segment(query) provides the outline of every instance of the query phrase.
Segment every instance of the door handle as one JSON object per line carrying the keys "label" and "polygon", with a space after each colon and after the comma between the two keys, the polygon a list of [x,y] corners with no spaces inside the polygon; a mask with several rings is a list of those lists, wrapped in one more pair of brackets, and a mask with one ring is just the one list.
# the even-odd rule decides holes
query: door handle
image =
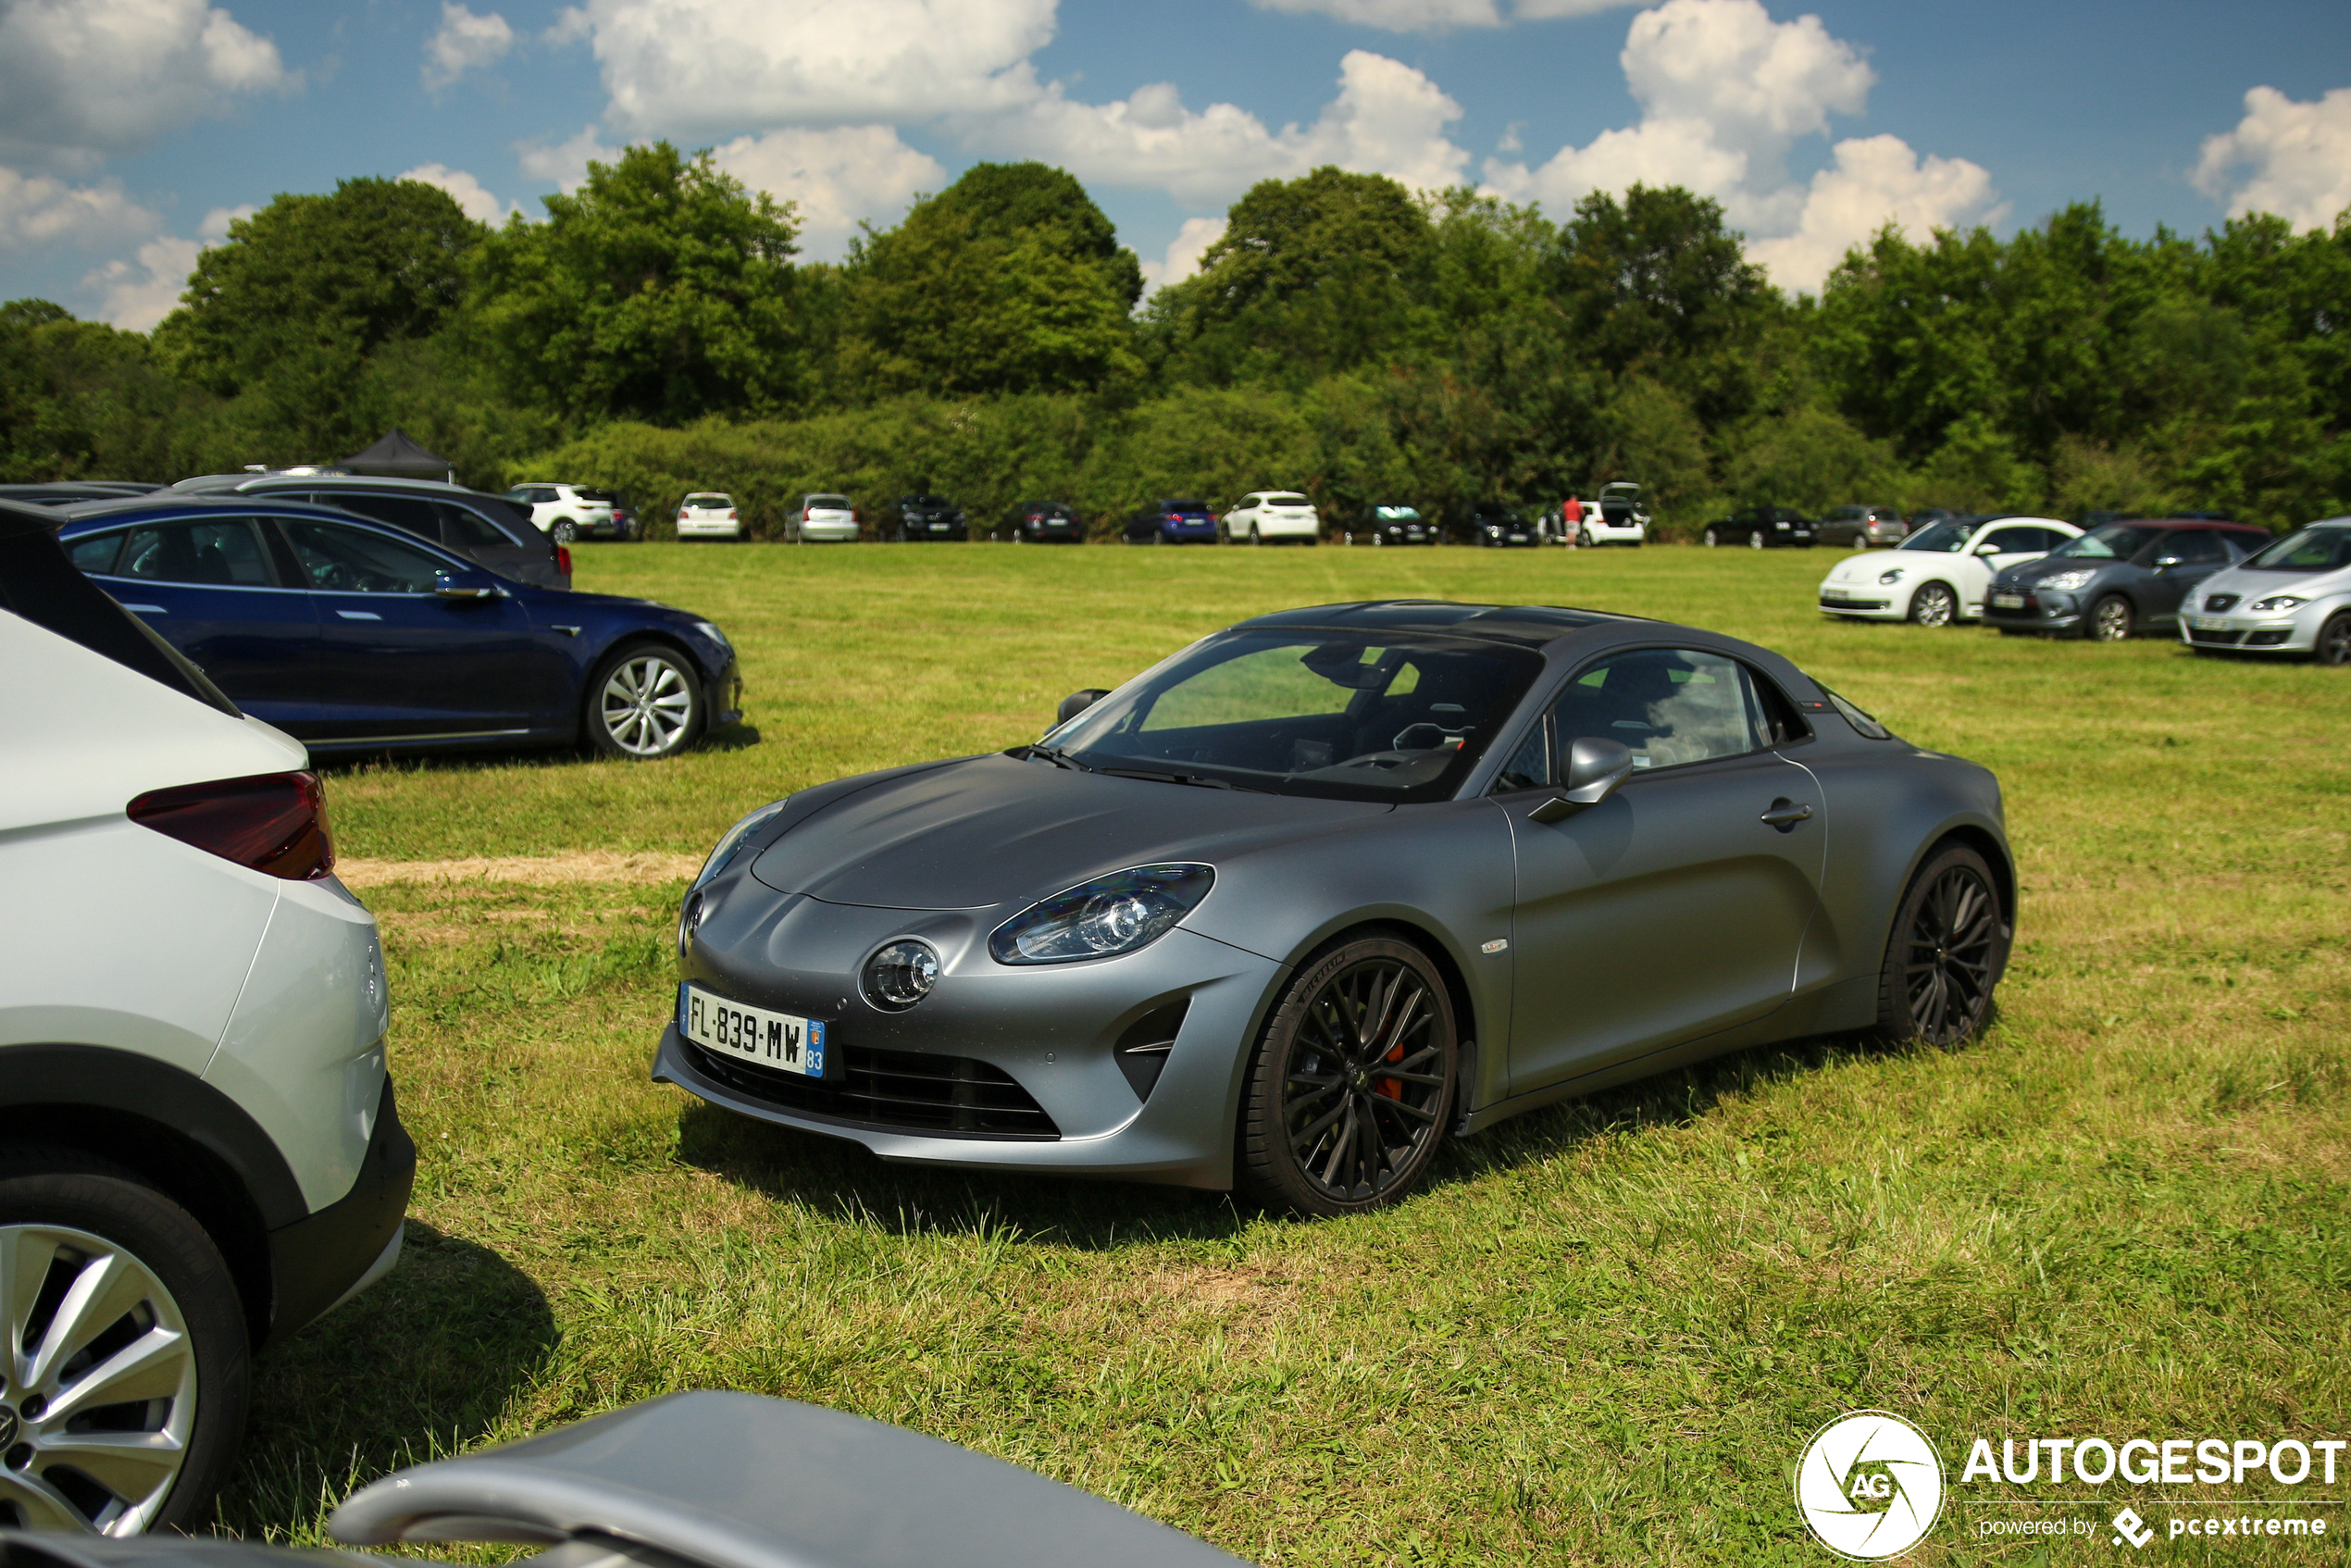
{"label": "door handle", "polygon": [[1791,832],[1797,823],[1810,819],[1814,815],[1812,807],[1808,803],[1795,803],[1785,797],[1780,797],[1773,802],[1770,809],[1761,815],[1759,820],[1784,833]]}

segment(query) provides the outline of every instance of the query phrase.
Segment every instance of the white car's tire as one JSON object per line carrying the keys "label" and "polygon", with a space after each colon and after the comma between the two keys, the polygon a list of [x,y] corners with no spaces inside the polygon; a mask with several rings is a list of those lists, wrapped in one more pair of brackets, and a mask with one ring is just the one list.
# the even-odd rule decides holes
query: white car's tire
{"label": "white car's tire", "polygon": [[1930,628],[1941,628],[1952,625],[1959,617],[1959,602],[1957,592],[1947,584],[1935,579],[1920,585],[1913,592],[1906,617],[1914,624]]}

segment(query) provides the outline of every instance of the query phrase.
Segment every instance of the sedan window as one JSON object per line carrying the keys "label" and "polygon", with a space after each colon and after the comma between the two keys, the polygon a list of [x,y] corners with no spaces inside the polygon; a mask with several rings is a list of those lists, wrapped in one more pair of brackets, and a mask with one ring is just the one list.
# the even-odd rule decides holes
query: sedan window
{"label": "sedan window", "polygon": [[442,524],[441,537],[444,542],[463,550],[510,547],[514,541],[488,520],[466,507],[439,502],[436,505]]}
{"label": "sedan window", "polygon": [[131,529],[116,575],[151,581],[204,586],[274,586],[274,579],[252,524],[242,517],[146,525]]}
{"label": "sedan window", "polygon": [[2160,530],[2148,527],[2108,523],[2063,542],[2049,553],[2051,558],[2098,560],[2132,558],[2155,539]]}
{"label": "sedan window", "polygon": [[1686,650],[1643,650],[1619,655],[1580,675],[1553,704],[1554,726],[1563,752],[1580,738],[1616,740],[1632,751],[1635,768],[1664,767],[1746,753],[1760,747],[1744,671],[1735,661],[1718,654]]}
{"label": "sedan window", "polygon": [[1944,521],[1909,535],[1898,548],[1904,551],[1916,551],[1954,554],[1963,550],[1972,530],[1972,526],[1954,521]]}
{"label": "sedan window", "polygon": [[125,535],[118,530],[82,538],[68,542],[68,553],[73,566],[82,572],[96,575],[110,575]]}
{"label": "sedan window", "polygon": [[2231,559],[2230,553],[2220,535],[2211,529],[2182,530],[2168,536],[2156,553],[2158,558],[2169,556],[2184,566],[2225,562]]}
{"label": "sedan window", "polygon": [[376,519],[418,536],[438,541],[442,536],[440,519],[431,501],[417,496],[399,496],[363,492],[330,492],[316,497],[319,503]]}
{"label": "sedan window", "polygon": [[281,526],[314,589],[325,591],[376,593],[424,593],[434,591],[436,574],[450,568],[429,554],[372,532],[311,521],[288,519]]}
{"label": "sedan window", "polygon": [[2002,554],[2019,554],[2038,552],[2046,548],[2045,530],[2034,528],[2009,528],[1994,530],[1985,541],[1996,552]]}

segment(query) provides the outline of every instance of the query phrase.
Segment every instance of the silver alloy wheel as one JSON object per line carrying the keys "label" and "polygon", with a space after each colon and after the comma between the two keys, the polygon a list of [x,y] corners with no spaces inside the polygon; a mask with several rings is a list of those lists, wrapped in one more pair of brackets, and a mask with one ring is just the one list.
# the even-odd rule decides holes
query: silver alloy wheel
{"label": "silver alloy wheel", "polygon": [[669,656],[645,651],[626,659],[613,668],[600,694],[599,719],[615,744],[625,753],[641,757],[657,756],[677,746],[691,718],[692,700],[683,676]]}
{"label": "silver alloy wheel", "polygon": [[1711,528],[1705,529],[1704,543],[1707,547],[1714,547],[1718,545],[1717,530]]}
{"label": "silver alloy wheel", "polygon": [[2337,614],[2325,624],[2314,644],[2314,659],[2320,666],[2340,667],[2351,664],[2351,615]]}
{"label": "silver alloy wheel", "polygon": [[179,1306],[155,1272],[130,1251],[100,1236],[60,1225],[0,1226],[0,1323],[7,1335],[0,1362],[0,1506],[12,1507],[23,1526],[129,1537],[143,1533],[159,1514],[185,1462],[198,1399],[195,1347]]}
{"label": "silver alloy wheel", "polygon": [[1260,529],[1257,524],[1253,523],[1250,527],[1249,541],[1251,545],[1262,545],[1263,541]]}
{"label": "silver alloy wheel", "polygon": [[1765,547],[1765,539],[1760,531],[1754,531],[1749,533],[1748,541],[1751,549],[1760,550]]}
{"label": "silver alloy wheel", "polygon": [[1952,590],[1939,582],[1931,582],[1919,587],[1913,598],[1909,618],[1918,625],[1934,628],[1950,625],[1956,613],[1956,597]]}
{"label": "silver alloy wheel", "polygon": [[2133,627],[2133,616],[2128,603],[2119,595],[2110,595],[2098,603],[2093,613],[2093,635],[2096,640],[2105,641],[2121,641],[2129,639]]}
{"label": "silver alloy wheel", "polygon": [[577,528],[571,520],[565,519],[556,521],[552,529],[553,538],[556,543],[568,545],[577,540]]}

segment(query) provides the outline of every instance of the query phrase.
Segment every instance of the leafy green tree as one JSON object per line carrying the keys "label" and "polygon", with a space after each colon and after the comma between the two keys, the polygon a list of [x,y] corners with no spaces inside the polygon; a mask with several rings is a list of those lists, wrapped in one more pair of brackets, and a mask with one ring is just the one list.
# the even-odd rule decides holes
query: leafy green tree
{"label": "leafy green tree", "polygon": [[80,478],[163,479],[176,476],[204,446],[216,400],[177,380],[156,359],[145,336],[77,319],[55,303],[27,299],[0,305],[0,482],[31,482]]}
{"label": "leafy green tree", "polygon": [[976,165],[946,191],[917,203],[899,228],[859,239],[840,272],[840,364],[849,381],[873,396],[1003,394],[1101,390],[1133,380],[1141,368],[1133,352],[1130,312],[1142,286],[1139,265],[1074,177],[1039,163]]}
{"label": "leafy green tree", "polygon": [[794,211],[715,168],[707,150],[689,157],[664,142],[628,147],[613,164],[592,163],[578,193],[544,198],[547,221],[529,224],[517,216],[482,243],[471,271],[467,326],[500,366],[515,399],[578,419],[630,418],[672,425],[715,414],[758,414],[786,406],[801,385],[802,332],[795,312]]}

